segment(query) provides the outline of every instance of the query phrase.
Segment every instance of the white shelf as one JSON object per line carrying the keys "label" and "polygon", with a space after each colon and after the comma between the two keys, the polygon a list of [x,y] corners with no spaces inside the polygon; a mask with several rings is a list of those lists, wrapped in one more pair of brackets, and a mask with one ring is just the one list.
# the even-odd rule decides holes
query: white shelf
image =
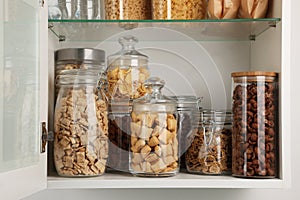
{"label": "white shelf", "polygon": [[275,188],[284,188],[285,186],[284,181],[280,179],[249,179],[237,178],[229,176],[206,176],[196,175],[181,173],[174,177],[164,178],[148,178],[134,177],[130,175],[124,174],[110,174],[108,173],[102,176],[91,178],[67,178],[55,176],[48,176],[48,189],[100,189],[106,188],[117,189],[115,188],[127,189],[132,188],[130,189],[157,188],[262,188],[266,189]]}

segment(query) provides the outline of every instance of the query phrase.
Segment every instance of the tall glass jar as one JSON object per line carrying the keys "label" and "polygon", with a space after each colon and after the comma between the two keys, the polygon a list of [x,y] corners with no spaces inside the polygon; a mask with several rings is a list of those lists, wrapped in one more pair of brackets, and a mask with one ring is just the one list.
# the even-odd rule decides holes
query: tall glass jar
{"label": "tall glass jar", "polygon": [[99,94],[97,87],[99,76],[95,73],[84,70],[77,70],[77,75],[74,75],[75,71],[60,76],[58,84],[59,84],[60,88],[56,103],[54,124],[55,128],[54,147],[54,160],[57,171],[60,176],[95,176],[103,174],[105,170],[106,162],[108,155],[108,130],[107,107],[106,103]]}
{"label": "tall glass jar", "polygon": [[135,50],[135,45],[138,41],[136,37],[131,36],[127,36],[119,38],[119,42],[122,46],[122,49],[118,52],[108,57],[107,82],[108,80],[108,91],[109,95],[112,100],[122,100],[120,101],[136,99],[143,96],[147,93],[144,84],[145,80],[149,78],[148,63],[148,57],[142,54]]}
{"label": "tall glass jar", "polygon": [[193,130],[193,125],[198,122],[196,121],[200,118],[199,117],[195,117],[195,113],[198,113],[201,100],[201,98],[194,96],[171,96],[170,98],[174,99],[177,101],[178,121],[178,134],[180,143],[179,147],[180,147],[179,153],[181,166],[180,164],[180,169],[186,169],[185,160],[185,152],[186,152],[188,148],[187,137],[192,134]]}
{"label": "tall glass jar", "polygon": [[206,4],[207,6],[206,0],[152,0],[152,19],[160,19],[158,20],[165,19],[169,19],[167,20],[176,19],[184,20],[187,19],[204,19],[206,16]]}
{"label": "tall glass jar", "polygon": [[232,164],[231,159],[232,129],[232,116],[231,112],[227,111],[201,110],[198,114],[200,117],[199,121],[195,125],[193,133],[188,138],[189,147],[186,153],[186,167],[188,172],[192,173],[214,175],[231,174],[231,166]]}
{"label": "tall glass jar", "polygon": [[278,172],[278,137],[279,133],[278,110],[278,74],[274,72],[264,72],[257,71],[253,72],[242,72],[232,73],[233,85],[233,152],[233,164],[232,168],[234,176],[242,177],[265,178],[275,178]]}
{"label": "tall glass jar", "polygon": [[131,134],[130,127],[131,119],[132,103],[128,102],[110,102],[109,109],[109,139],[110,144],[109,147],[109,153],[108,166],[110,170],[114,171],[129,172],[129,156],[130,140]]}
{"label": "tall glass jar", "polygon": [[151,19],[151,0],[125,0],[127,1],[119,0],[103,0],[105,5],[105,19],[112,20],[142,20]]}
{"label": "tall glass jar", "polygon": [[151,78],[145,82],[146,86],[151,88],[152,92],[144,97],[133,101],[133,106],[131,128],[131,138],[130,171],[133,175],[142,176],[151,176],[155,177],[160,176],[174,176],[179,170],[179,157],[178,159],[179,148],[177,130],[177,116],[176,101],[166,98],[161,94],[161,90],[164,86],[165,82],[157,78]]}

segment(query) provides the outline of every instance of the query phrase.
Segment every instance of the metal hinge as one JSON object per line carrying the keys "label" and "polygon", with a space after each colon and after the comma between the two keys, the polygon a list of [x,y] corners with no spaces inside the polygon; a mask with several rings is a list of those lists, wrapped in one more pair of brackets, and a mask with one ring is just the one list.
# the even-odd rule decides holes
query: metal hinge
{"label": "metal hinge", "polygon": [[40,152],[43,153],[46,151],[46,146],[48,142],[49,141],[53,141],[54,139],[54,133],[51,131],[48,132],[46,126],[46,122],[42,122],[41,126],[42,128],[41,144],[41,148]]}

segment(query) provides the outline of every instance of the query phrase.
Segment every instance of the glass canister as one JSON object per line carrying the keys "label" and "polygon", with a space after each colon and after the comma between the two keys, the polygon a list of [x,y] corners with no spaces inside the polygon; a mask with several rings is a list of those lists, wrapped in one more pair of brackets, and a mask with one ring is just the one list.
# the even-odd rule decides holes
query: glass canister
{"label": "glass canister", "polygon": [[204,19],[206,16],[206,10],[207,4],[206,0],[152,0],[152,19],[158,20],[167,19],[169,20],[174,19],[178,19],[182,20],[189,19]]}
{"label": "glass canister", "polygon": [[130,100],[138,98],[144,96],[147,92],[144,85],[145,80],[148,79],[150,74],[148,70],[148,57],[142,54],[135,50],[135,45],[138,41],[136,37],[130,36],[120,37],[119,42],[122,46],[122,49],[118,52],[108,57],[107,82],[108,80],[108,91],[110,99],[118,101]]}
{"label": "glass canister", "polygon": [[110,144],[109,145],[109,155],[108,162],[107,166],[108,166],[110,170],[114,171],[129,172],[129,153],[131,132],[130,127],[131,119],[132,103],[128,102],[110,102],[109,109],[109,139]]}
{"label": "glass canister", "polygon": [[108,155],[108,130],[107,107],[106,103],[99,94],[97,87],[99,78],[100,77],[96,74],[87,70],[77,70],[77,75],[74,75],[75,71],[71,71],[61,76],[58,83],[60,88],[56,103],[54,124],[55,128],[54,143],[54,160],[57,171],[60,176],[67,176],[71,177],[78,176],[95,176],[103,174],[105,170],[106,162]]}
{"label": "glass canister", "polygon": [[193,125],[198,122],[199,118],[200,117],[195,117],[195,112],[198,113],[200,104],[202,98],[201,98],[194,96],[173,96],[169,97],[177,101],[178,121],[178,134],[180,143],[179,147],[180,147],[179,153],[181,166],[180,164],[180,169],[186,169],[185,160],[185,153],[188,149],[187,138],[192,133],[193,129]]}
{"label": "glass canister", "polygon": [[119,0],[103,0],[105,5],[105,19],[110,20],[144,20],[151,19],[151,0],[125,0],[127,1]]}
{"label": "glass canister", "polygon": [[232,116],[231,112],[227,111],[201,110],[196,117],[200,116],[199,122],[195,124],[194,130],[192,134],[188,137],[189,148],[186,152],[186,167],[188,172],[201,174],[214,175],[230,174],[232,162],[231,163],[232,139]]}
{"label": "glass canister", "polygon": [[156,78],[151,78],[145,83],[147,87],[151,88],[152,92],[141,98],[134,100],[133,105],[131,128],[131,138],[130,171],[133,175],[140,176],[160,177],[161,176],[175,176],[179,170],[179,160],[178,156],[179,152],[179,148],[177,130],[177,114],[176,101],[169,99],[162,95],[161,90],[164,86],[165,82],[155,77]]}
{"label": "glass canister", "polygon": [[278,74],[274,72],[267,72],[255,71],[253,72],[242,72],[232,73],[233,85],[233,103],[232,107],[233,111],[233,163],[232,170],[234,176],[242,177],[263,178],[273,178],[277,176],[278,170],[278,139],[279,135],[278,110]]}

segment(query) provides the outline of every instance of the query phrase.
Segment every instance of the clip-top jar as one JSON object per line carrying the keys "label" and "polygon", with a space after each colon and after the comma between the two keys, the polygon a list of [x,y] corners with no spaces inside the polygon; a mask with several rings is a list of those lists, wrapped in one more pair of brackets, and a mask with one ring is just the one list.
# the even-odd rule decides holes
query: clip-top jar
{"label": "clip-top jar", "polygon": [[180,161],[181,165],[180,166],[181,169],[186,169],[185,160],[185,153],[188,148],[187,139],[187,137],[192,134],[193,129],[193,125],[198,122],[199,117],[195,117],[195,113],[198,113],[200,104],[202,98],[201,98],[194,96],[171,96],[170,98],[174,99],[177,101],[178,121],[178,132],[180,147],[179,155],[180,157]]}
{"label": "clip-top jar", "polygon": [[151,78],[145,82],[146,86],[151,88],[152,92],[141,98],[134,100],[133,105],[131,128],[131,142],[130,165],[130,172],[135,175],[140,176],[174,176],[179,170],[178,150],[179,148],[177,134],[177,114],[176,101],[167,98],[160,93],[165,83],[158,78]]}
{"label": "clip-top jar", "polygon": [[278,74],[274,72],[264,72],[257,71],[253,72],[242,72],[232,73],[233,83],[233,165],[232,169],[234,176],[243,177],[266,178],[271,178],[276,176],[278,171],[277,165],[278,153],[278,99],[278,82],[277,78]]}
{"label": "clip-top jar", "polygon": [[108,80],[108,92],[111,99],[116,100],[126,101],[138,98],[143,96],[147,93],[144,84],[145,80],[149,78],[148,63],[148,57],[142,54],[135,50],[135,45],[138,41],[136,37],[130,36],[120,37],[119,42],[122,46],[122,49],[118,52],[108,57],[107,82]]}
{"label": "clip-top jar", "polygon": [[193,134],[188,136],[188,141],[189,147],[186,153],[186,167],[188,172],[193,173],[212,175],[216,175],[227,174],[231,172],[231,146],[232,130],[232,117],[231,112],[227,111],[202,110],[194,117],[199,119],[199,122],[196,122],[195,127]]}
{"label": "clip-top jar", "polygon": [[103,174],[105,170],[106,162],[108,155],[108,130],[107,107],[106,103],[99,94],[97,87],[99,78],[98,74],[84,70],[73,70],[60,76],[58,83],[60,87],[59,93],[57,99],[55,113],[55,120],[54,124],[55,128],[54,147],[54,159],[56,168],[59,175],[64,176],[95,176]]}

